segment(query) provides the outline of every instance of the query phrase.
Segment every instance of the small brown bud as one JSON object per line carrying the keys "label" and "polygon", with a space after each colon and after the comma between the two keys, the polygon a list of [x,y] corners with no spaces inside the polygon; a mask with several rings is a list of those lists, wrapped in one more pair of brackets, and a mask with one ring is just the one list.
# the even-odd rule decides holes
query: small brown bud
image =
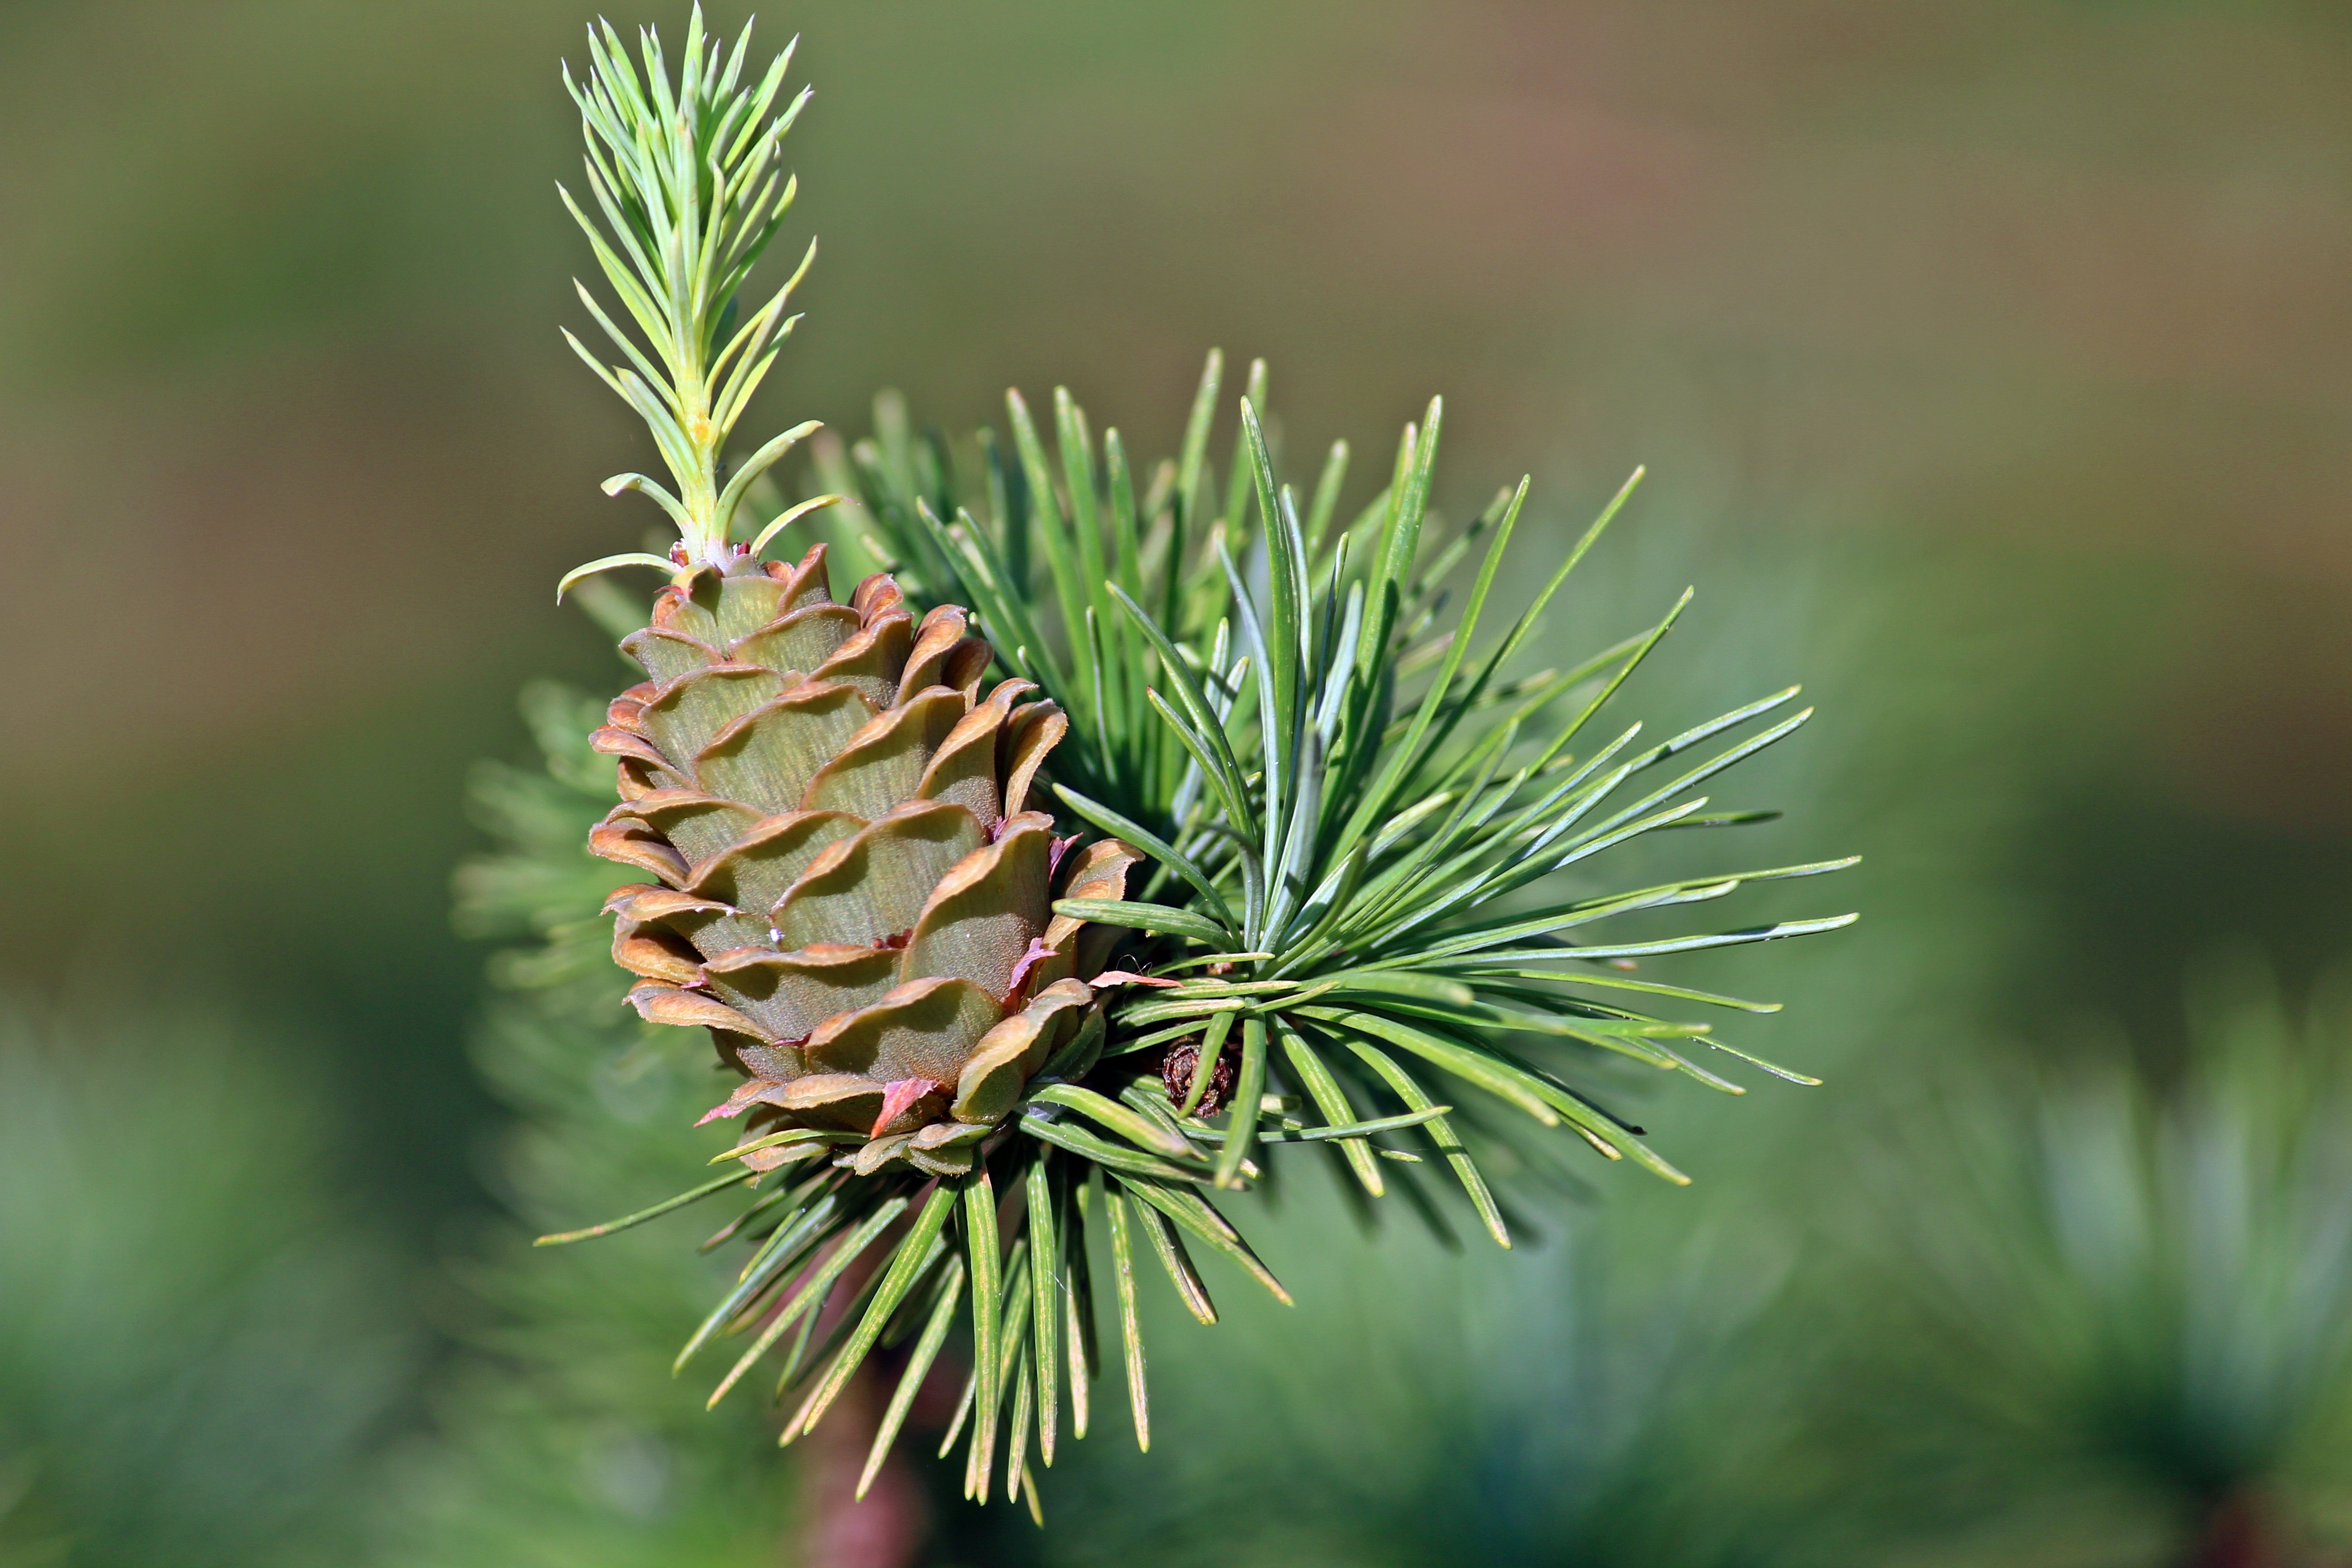
{"label": "small brown bud", "polygon": [[[1181,1108],[1189,1093],[1200,1057],[1200,1040],[1185,1040],[1169,1047],[1163,1056],[1161,1074],[1164,1088],[1172,1106]],[[1235,1070],[1234,1053],[1223,1047],[1210,1069],[1210,1079],[1195,1113],[1203,1118],[1213,1116],[1230,1098],[1234,1089]]]}

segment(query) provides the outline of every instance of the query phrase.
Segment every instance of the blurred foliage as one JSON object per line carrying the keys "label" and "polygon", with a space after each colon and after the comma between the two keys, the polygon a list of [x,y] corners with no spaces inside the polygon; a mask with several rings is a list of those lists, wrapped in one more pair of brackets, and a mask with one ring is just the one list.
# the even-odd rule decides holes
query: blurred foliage
{"label": "blurred foliage", "polygon": [[[584,1247],[538,1252],[511,1227],[493,1226],[469,1246],[440,1321],[463,1352],[436,1401],[439,1437],[416,1444],[398,1460],[378,1519],[387,1563],[513,1568],[544,1564],[701,1567],[770,1563],[791,1511],[792,1491],[775,1459],[767,1412],[747,1400],[708,1413],[700,1385],[676,1380],[669,1365],[679,1340],[733,1272],[725,1255],[700,1256],[689,1242],[717,1220],[697,1209]],[[543,768],[482,764],[472,789],[477,816],[507,852],[469,865],[460,881],[460,923],[478,937],[549,937],[552,945],[509,952],[494,965],[498,994],[473,1037],[473,1059],[520,1121],[490,1163],[493,1184],[517,1215],[548,1232],[637,1208],[677,1184],[681,1135],[711,1100],[716,1067],[700,1040],[643,1024],[614,997],[604,897],[629,873],[585,853],[585,832],[609,808],[609,765],[588,752],[586,734],[602,718],[602,702],[543,683],[526,693],[525,709],[549,761]],[[575,912],[553,930],[530,922],[550,909]]]}
{"label": "blurred foliage", "polygon": [[1175,1350],[1159,1363],[1173,1438],[1145,1458],[1119,1451],[1095,1458],[1070,1480],[1041,1555],[1052,1563],[1439,1563],[1736,1564],[1781,1561],[1798,1525],[1780,1450],[1797,1418],[1806,1358],[1762,1352],[1761,1320],[1790,1287],[1796,1255],[1789,1226],[1715,1221],[1632,1226],[1581,1215],[1543,1247],[1511,1257],[1438,1255],[1425,1237],[1402,1229],[1369,1244],[1349,1237],[1347,1211],[1328,1184],[1312,1180],[1267,1231],[1267,1242],[1302,1258],[1299,1311],[1280,1316],[1246,1304],[1231,1348],[1171,1328]]}
{"label": "blurred foliage", "polygon": [[2112,1037],[2054,1063],[1988,1061],[1922,1076],[1881,1134],[1854,1152],[1856,1196],[1822,1283],[1836,1355],[1817,1397],[1817,1434],[1872,1511],[1847,1528],[1910,1545],[1906,1560],[2084,1564],[2153,1562],[2260,1564],[2338,1561],[2352,1546],[2352,984],[2342,972],[2292,1010],[2258,957],[2225,952],[2199,966],[2190,984],[2187,1058],[2168,1082],[2153,1086]]}
{"label": "blurred foliage", "polygon": [[12,998],[0,1005],[0,1564],[86,1568],[262,1564],[345,1552],[363,1464],[417,1361],[401,1278],[346,1183],[321,1098],[288,1068],[300,1056],[223,1005],[188,997],[87,996],[73,1009],[46,1016]]}

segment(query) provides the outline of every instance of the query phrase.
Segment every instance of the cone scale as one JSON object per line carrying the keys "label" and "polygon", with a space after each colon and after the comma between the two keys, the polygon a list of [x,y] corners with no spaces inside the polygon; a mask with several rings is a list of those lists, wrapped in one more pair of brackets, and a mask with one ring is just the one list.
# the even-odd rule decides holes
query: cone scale
{"label": "cone scale", "polygon": [[[1120,899],[1136,852],[1109,838],[1078,847],[1038,808],[1040,772],[1069,727],[1061,709],[1018,678],[984,685],[994,655],[959,607],[942,605],[917,619],[887,574],[864,579],[845,604],[833,599],[821,543],[793,566],[745,558],[694,571],[660,593],[649,625],[621,644],[650,677],[614,700],[594,748],[616,760],[620,804],[592,833],[591,849],[649,876],[611,896],[616,962],[639,978],[628,999],[649,1022],[709,1028],[721,1061],[744,1081],[704,1120],[740,1119],[746,1144],[793,1128],[835,1136],[842,1163],[864,1174],[899,1160],[929,1175],[961,1174],[1033,1075],[1098,1013],[1093,980],[1122,931],[1052,914],[1055,899]],[[749,1169],[773,1169],[793,1152],[774,1145],[741,1156]]]}

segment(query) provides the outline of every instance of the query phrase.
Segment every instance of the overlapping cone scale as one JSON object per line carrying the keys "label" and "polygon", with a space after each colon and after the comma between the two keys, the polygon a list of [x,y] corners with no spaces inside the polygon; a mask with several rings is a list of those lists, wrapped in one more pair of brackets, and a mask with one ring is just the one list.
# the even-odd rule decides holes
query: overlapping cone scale
{"label": "overlapping cone scale", "polygon": [[[621,644],[650,678],[615,699],[593,744],[617,762],[621,803],[591,835],[591,849],[649,877],[612,895],[615,960],[640,978],[629,998],[649,1021],[709,1028],[723,1059],[746,1079],[710,1117],[744,1117],[746,1142],[790,1125],[839,1131],[866,1140],[847,1158],[865,1170],[898,1158],[936,1174],[969,1168],[974,1142],[1014,1104],[1025,1081],[1086,1023],[1096,1004],[1089,985],[1119,932],[1053,915],[1055,898],[1120,898],[1135,852],[1112,839],[1073,851],[1035,802],[1038,769],[1068,729],[1061,710],[1020,679],[982,688],[993,654],[953,605],[915,618],[887,574],[866,578],[845,605],[831,599],[822,543],[793,566],[745,560],[724,573],[708,568],[661,593],[650,624]],[[744,1157],[756,1167],[782,1161],[774,1148]]]}

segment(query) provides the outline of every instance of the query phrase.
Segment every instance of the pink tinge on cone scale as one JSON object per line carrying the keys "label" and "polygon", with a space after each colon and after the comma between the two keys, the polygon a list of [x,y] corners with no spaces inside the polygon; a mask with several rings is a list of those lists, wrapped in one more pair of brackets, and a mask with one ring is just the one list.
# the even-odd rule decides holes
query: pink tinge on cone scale
{"label": "pink tinge on cone scale", "polygon": [[[798,1127],[864,1139],[844,1160],[864,1173],[900,1158],[929,1174],[960,1173],[1034,1074],[1097,1012],[1096,978],[1122,931],[1053,914],[1055,899],[1119,899],[1138,853],[1114,839],[1073,848],[1034,802],[1039,771],[1068,728],[1061,709],[1018,678],[982,689],[993,653],[954,605],[915,617],[887,574],[866,578],[845,605],[831,598],[822,543],[793,566],[749,560],[698,572],[659,595],[651,624],[622,643],[651,678],[615,699],[593,744],[617,761],[621,803],[592,834],[591,849],[654,878],[614,893],[614,959],[640,978],[628,998],[650,1022],[707,1027],[743,1084],[702,1120],[745,1118],[744,1142]],[[772,1168],[787,1156],[780,1146],[744,1155],[750,1169]]]}
{"label": "pink tinge on cone scale", "polygon": [[894,1081],[884,1086],[882,1105],[868,1136],[877,1139],[883,1137],[888,1125],[908,1110],[924,1097],[942,1087],[929,1079],[916,1078]]}

